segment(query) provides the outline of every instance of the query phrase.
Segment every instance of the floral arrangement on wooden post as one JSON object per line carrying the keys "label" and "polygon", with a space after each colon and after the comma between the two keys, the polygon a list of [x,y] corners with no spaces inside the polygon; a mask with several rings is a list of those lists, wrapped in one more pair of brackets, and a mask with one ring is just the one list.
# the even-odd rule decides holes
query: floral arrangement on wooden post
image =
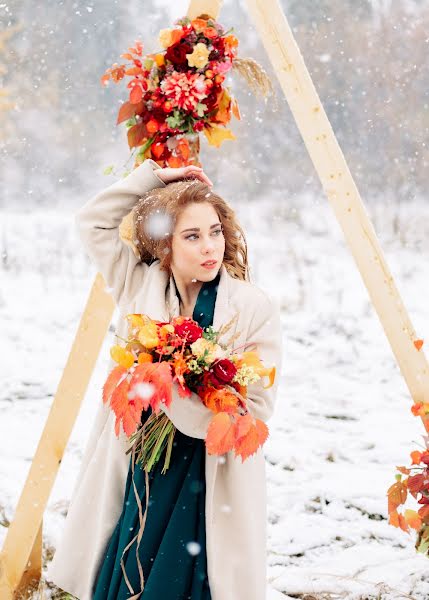
{"label": "floral arrangement on wooden post", "polygon": [[[129,64],[114,64],[100,79],[104,86],[111,80],[116,83],[128,77],[129,98],[120,107],[116,124],[126,123],[129,148],[135,153],[134,169],[148,157],[154,160],[161,166],[178,167],[194,164],[201,166],[199,159],[200,142],[198,133],[203,132],[209,144],[218,147],[226,140],[237,139],[227,126],[233,114],[237,119],[241,119],[238,103],[224,83],[227,73],[233,69],[241,74],[253,90],[261,93],[265,97],[274,92],[271,82],[263,68],[252,59],[237,58],[238,39],[232,32],[234,28],[227,30],[217,21],[205,13],[192,20],[186,16],[175,21],[173,28],[162,29],[159,34],[159,41],[163,51],[143,55],[143,43],[139,40],[120,57],[130,60]],[[105,168],[105,174],[111,174],[113,166]]]}
{"label": "floral arrangement on wooden post", "polygon": [[[424,436],[425,446],[424,451],[415,450],[410,453],[411,462],[410,466],[396,466],[398,472],[395,476],[396,481],[387,490],[388,504],[389,524],[399,528],[408,533],[415,529],[417,533],[415,547],[418,552],[429,556],[429,435]],[[411,408],[412,414],[421,418],[427,434],[429,434],[429,402],[415,402]],[[402,513],[397,510],[405,503],[410,493],[420,506],[418,511],[408,508]],[[413,342],[419,352],[422,348],[424,340],[418,339]]]}

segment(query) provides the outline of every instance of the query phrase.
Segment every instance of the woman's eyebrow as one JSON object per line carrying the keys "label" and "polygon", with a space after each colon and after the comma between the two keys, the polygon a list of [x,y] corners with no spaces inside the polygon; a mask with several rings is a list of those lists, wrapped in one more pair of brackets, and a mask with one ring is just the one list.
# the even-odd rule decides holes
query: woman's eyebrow
{"label": "woman's eyebrow", "polygon": [[[200,231],[200,228],[196,227],[192,228],[189,228],[181,231],[181,233],[183,233],[187,231]],[[210,229],[222,224],[219,221],[218,223],[212,224],[210,227]]]}

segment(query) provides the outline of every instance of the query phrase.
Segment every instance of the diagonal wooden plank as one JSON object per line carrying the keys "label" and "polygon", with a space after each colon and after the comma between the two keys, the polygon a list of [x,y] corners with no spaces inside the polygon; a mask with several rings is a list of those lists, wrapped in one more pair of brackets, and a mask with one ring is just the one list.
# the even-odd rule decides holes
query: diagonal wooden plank
{"label": "diagonal wooden plank", "polygon": [[[424,353],[415,347],[414,342],[417,338],[415,331],[388,266],[368,214],[321,102],[282,8],[278,0],[246,0],[249,13],[255,25],[291,110],[306,147],[353,256],[401,371],[414,401],[429,401],[429,366]],[[425,428],[429,432],[429,420],[422,418]]]}
{"label": "diagonal wooden plank", "polygon": [[[105,290],[105,283],[101,274],[97,274],[63,373],[16,509],[14,518],[9,527],[0,557],[0,600],[10,600],[18,588],[22,588],[21,579],[30,573],[30,578],[34,580],[40,570],[41,538],[41,530],[43,514],[62,459],[65,448],[71,433],[109,325],[111,321],[115,303],[112,298]],[[28,562],[31,555],[33,566]]]}

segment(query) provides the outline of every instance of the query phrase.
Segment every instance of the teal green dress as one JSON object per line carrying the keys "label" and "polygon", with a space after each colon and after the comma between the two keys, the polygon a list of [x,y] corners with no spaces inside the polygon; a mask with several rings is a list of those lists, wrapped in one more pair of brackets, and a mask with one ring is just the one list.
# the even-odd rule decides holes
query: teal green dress
{"label": "teal green dress", "polygon": [[[161,473],[164,455],[149,473],[149,498],[146,522],[139,548],[139,557],[143,570],[145,585],[139,599],[146,600],[211,600],[207,571],[205,516],[205,440],[189,437],[176,429],[169,469],[165,474]],[[131,462],[126,483],[123,508],[102,560],[93,590],[93,600],[125,600],[133,596],[124,579],[120,563],[123,550],[134,537],[139,529],[139,516],[132,483]],[[204,328],[212,324],[220,272],[213,281],[203,283],[198,295],[192,318]],[[135,543],[124,554],[124,565],[127,576],[135,593],[141,591]],[[145,498],[146,490],[144,471],[136,464],[134,478],[144,513],[146,506]],[[143,413],[142,423],[149,417],[151,409]]]}

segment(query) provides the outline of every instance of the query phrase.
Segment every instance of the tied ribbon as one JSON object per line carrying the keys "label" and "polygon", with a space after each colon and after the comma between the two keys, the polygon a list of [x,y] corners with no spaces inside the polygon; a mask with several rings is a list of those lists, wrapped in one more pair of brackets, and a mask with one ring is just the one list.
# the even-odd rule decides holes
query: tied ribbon
{"label": "tied ribbon", "polygon": [[[149,499],[149,480],[148,471],[144,468],[145,476],[146,498],[146,505],[144,514],[143,516],[142,505],[135,483],[134,476],[136,460],[136,448],[141,437],[144,442],[144,431],[145,427],[143,425],[132,447],[131,465],[132,471],[132,483],[135,496],[138,507],[139,515],[139,529],[137,533],[124,549],[121,558],[121,567],[126,584],[129,590],[133,595],[127,600],[138,600],[143,592],[145,584],[143,570],[139,555],[139,549],[146,522]],[[126,573],[123,556],[137,539],[136,550],[136,555],[137,563],[140,579],[140,591],[136,593],[133,588]]]}

